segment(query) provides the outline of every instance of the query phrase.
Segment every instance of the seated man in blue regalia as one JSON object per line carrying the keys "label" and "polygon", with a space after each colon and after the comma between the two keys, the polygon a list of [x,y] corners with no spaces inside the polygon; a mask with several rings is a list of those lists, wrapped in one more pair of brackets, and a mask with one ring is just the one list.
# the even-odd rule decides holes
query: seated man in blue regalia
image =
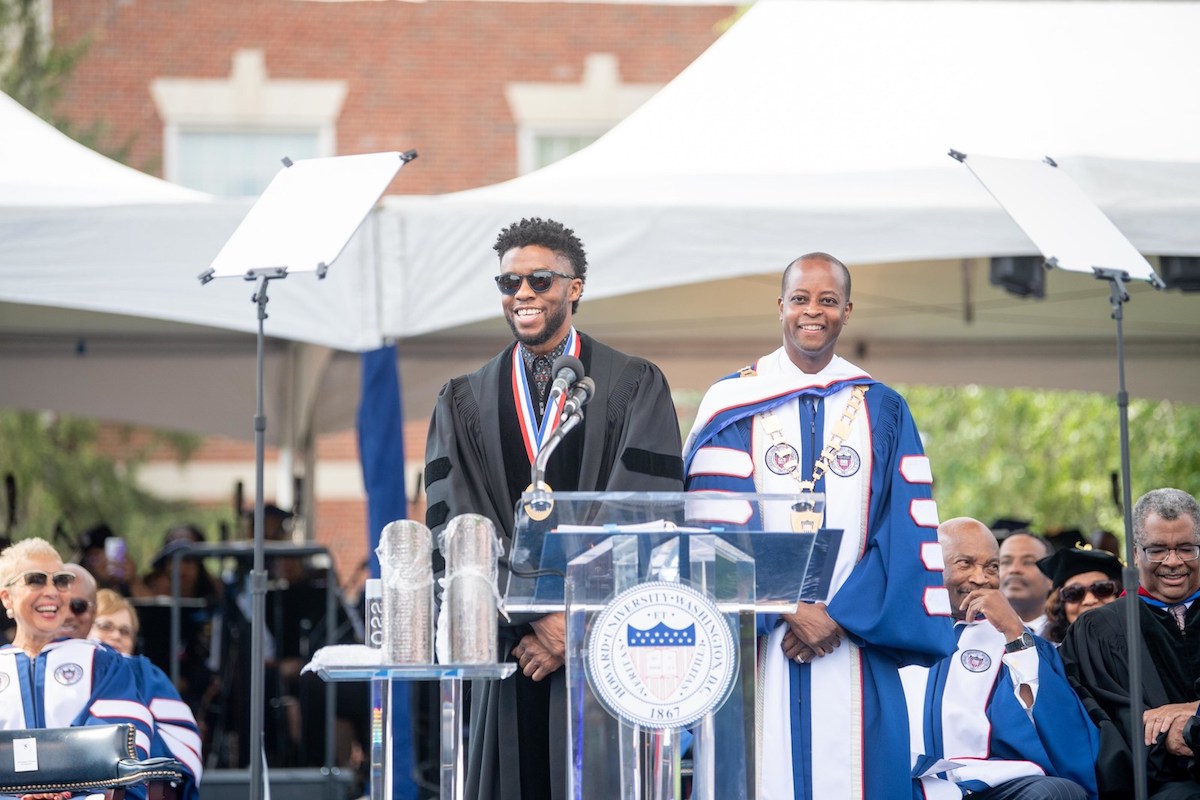
{"label": "seated man in blue regalia", "polygon": [[955,652],[932,667],[906,667],[900,671],[908,703],[913,760],[913,798],[957,800],[967,793],[974,800],[1079,800],[1096,797],[1095,762],[1099,746],[1099,734],[1067,680],[1055,646],[1031,633],[999,589],[999,547],[988,527],[973,519],[961,517],[943,523],[937,528],[945,559],[944,582],[948,590],[958,644]]}

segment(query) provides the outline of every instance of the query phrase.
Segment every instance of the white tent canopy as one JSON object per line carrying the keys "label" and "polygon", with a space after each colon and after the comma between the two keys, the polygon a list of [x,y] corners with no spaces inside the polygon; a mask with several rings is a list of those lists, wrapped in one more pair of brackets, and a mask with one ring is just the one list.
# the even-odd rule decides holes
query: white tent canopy
{"label": "white tent canopy", "polygon": [[[368,349],[391,337],[402,341],[407,415],[424,416],[440,383],[494,352],[507,335],[490,277],[497,267],[490,245],[500,227],[523,216],[552,216],[577,229],[592,262],[578,327],[661,362],[676,388],[698,388],[775,345],[778,274],[787,260],[807,250],[828,250],[852,265],[856,309],[844,338],[848,353],[885,380],[1029,385],[1111,391],[1116,380],[1107,286],[1084,276],[1052,273],[1046,300],[1018,300],[986,285],[989,255],[1034,253],[1031,243],[949,151],[1056,160],[1145,255],[1200,253],[1200,97],[1194,87],[1200,56],[1188,37],[1200,27],[1200,3],[983,0],[761,0],[705,54],[627,120],[587,149],[544,170],[495,186],[440,197],[387,197],[323,281],[299,274],[271,285],[267,335],[347,351]],[[164,342],[185,322],[194,341],[213,342],[212,329],[251,332],[256,324],[249,283],[195,281],[247,211],[243,202],[0,209],[0,367],[17,342],[31,342],[30,309],[52,307],[92,312],[85,325],[126,332],[128,318],[147,318]],[[1125,320],[1132,394],[1193,400],[1200,395],[1200,320],[1194,298],[1135,285]],[[30,386],[19,401],[28,404],[47,387]],[[322,400],[348,386],[322,388]],[[437,169],[420,159],[407,169]],[[5,387],[0,404],[15,404]]]}
{"label": "white tent canopy", "polygon": [[[827,250],[850,263],[855,273],[856,316],[843,338],[869,368],[892,380],[996,383],[1110,391],[1116,381],[1107,285],[1055,272],[1045,301],[1022,301],[987,286],[987,256],[1036,253],[1028,239],[948,150],[1036,159],[1050,154],[1144,254],[1200,254],[1200,141],[1189,132],[1200,123],[1200,98],[1192,85],[1200,70],[1200,53],[1187,42],[1200,23],[1198,3],[851,0],[759,2],[705,54],[622,124],[587,149],[536,173],[500,185],[435,199],[389,198],[386,205],[405,243],[403,270],[385,272],[384,329],[444,342],[496,331],[494,289],[482,278],[496,269],[487,245],[500,225],[533,212],[558,217],[579,230],[593,262],[579,325],[663,360],[674,385],[701,385],[773,344],[777,276],[786,260],[808,250]],[[1200,391],[1200,320],[1193,298],[1137,286],[1125,319],[1133,392],[1190,400]],[[449,268],[459,269],[462,280],[445,279]]]}
{"label": "white tent canopy", "polygon": [[[1200,122],[1200,98],[1191,86],[1200,71],[1200,54],[1187,43],[1200,25],[1200,3],[849,0],[759,2],[699,59],[632,116],[589,148],[527,177],[428,203],[393,197],[390,207],[403,211],[412,273],[430,263],[492,267],[485,246],[493,223],[525,210],[551,207],[586,234],[597,264],[589,295],[625,294],[632,281],[646,289],[778,270],[785,258],[806,249],[827,249],[852,264],[970,258],[1000,253],[1033,253],[1031,244],[965,169],[947,156],[948,149],[1036,159],[1051,155],[1146,253],[1200,252],[1195,223],[1200,220],[1200,140],[1190,133]],[[446,327],[444,308],[421,301],[384,320],[387,327],[410,334]],[[460,303],[451,322],[465,322],[492,313],[485,302]],[[446,235],[479,218],[489,218],[476,238]]]}
{"label": "white tent canopy", "polygon": [[0,94],[0,200],[0,206],[110,205],[119,204],[198,201],[206,199],[206,195],[145,174],[104,157],[59,132],[6,95]]}
{"label": "white tent canopy", "polygon": [[[253,338],[230,331],[253,331],[257,312],[250,300],[253,288],[233,280],[201,292],[196,275],[214,257],[249,208],[249,201],[220,201],[119,164],[71,140],[8,97],[0,93],[0,374],[0,406],[43,409],[249,438],[255,395]],[[295,441],[313,429],[343,428],[354,407],[355,395],[317,407],[312,398],[333,353],[274,340],[267,352],[271,377],[268,386],[272,441]],[[294,316],[307,300],[314,319],[327,312],[322,296],[301,292],[290,304]],[[353,385],[352,359],[335,371]],[[329,314],[353,327],[361,319]]]}

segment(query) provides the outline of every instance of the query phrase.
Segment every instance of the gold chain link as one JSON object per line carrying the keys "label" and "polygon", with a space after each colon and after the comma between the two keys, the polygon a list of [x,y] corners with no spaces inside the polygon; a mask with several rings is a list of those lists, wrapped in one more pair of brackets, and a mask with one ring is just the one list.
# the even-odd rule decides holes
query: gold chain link
{"label": "gold chain link", "polygon": [[[815,493],[815,485],[829,469],[831,461],[836,455],[850,432],[852,422],[863,404],[868,385],[859,384],[855,386],[839,418],[832,426],[828,441],[815,462],[811,481],[804,481],[799,474],[800,465],[794,461],[786,467],[788,473],[796,481],[800,494]],[[814,505],[800,502],[792,510],[792,522],[794,531],[815,532],[823,522],[824,513],[812,510]],[[762,427],[770,439],[773,447],[777,445],[789,445],[784,438],[782,428],[772,408],[758,415]],[[793,447],[792,451],[800,452]]]}

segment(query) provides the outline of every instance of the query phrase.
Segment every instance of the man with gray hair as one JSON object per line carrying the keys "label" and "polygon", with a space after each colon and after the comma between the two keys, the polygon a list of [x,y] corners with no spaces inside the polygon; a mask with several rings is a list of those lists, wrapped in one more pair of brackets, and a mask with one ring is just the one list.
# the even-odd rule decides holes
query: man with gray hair
{"label": "man with gray hair", "polygon": [[[1133,796],[1133,771],[1129,724],[1131,697],[1129,682],[1129,653],[1138,653],[1143,666],[1142,684],[1144,735],[1148,748],[1147,771],[1150,796],[1156,800],[1171,800],[1200,797],[1200,785],[1188,768],[1194,754],[1184,739],[1184,724],[1196,714],[1200,697],[1196,681],[1200,673],[1200,602],[1200,511],[1200,505],[1192,495],[1178,489],[1162,488],[1148,492],[1138,500],[1132,512],[1135,562],[1141,585],[1137,597],[1126,595],[1081,617],[1069,628],[1060,653],[1092,718],[1101,728],[1101,753],[1096,766],[1101,798]],[[1130,602],[1138,605],[1142,640],[1129,647],[1126,636],[1126,608]]]}

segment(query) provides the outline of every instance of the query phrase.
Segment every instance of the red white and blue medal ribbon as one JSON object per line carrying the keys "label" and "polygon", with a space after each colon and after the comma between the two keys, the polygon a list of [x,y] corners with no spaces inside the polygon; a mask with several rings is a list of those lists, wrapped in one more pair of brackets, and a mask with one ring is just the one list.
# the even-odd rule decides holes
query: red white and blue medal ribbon
{"label": "red white and blue medal ribbon", "polygon": [[[561,420],[562,411],[566,401],[565,393],[559,396],[554,404],[548,407],[539,423],[535,403],[518,344],[513,350],[512,361],[512,381],[514,401],[528,459],[532,466],[544,440],[556,429]],[[581,342],[572,326],[564,352],[578,358],[581,350]]]}

